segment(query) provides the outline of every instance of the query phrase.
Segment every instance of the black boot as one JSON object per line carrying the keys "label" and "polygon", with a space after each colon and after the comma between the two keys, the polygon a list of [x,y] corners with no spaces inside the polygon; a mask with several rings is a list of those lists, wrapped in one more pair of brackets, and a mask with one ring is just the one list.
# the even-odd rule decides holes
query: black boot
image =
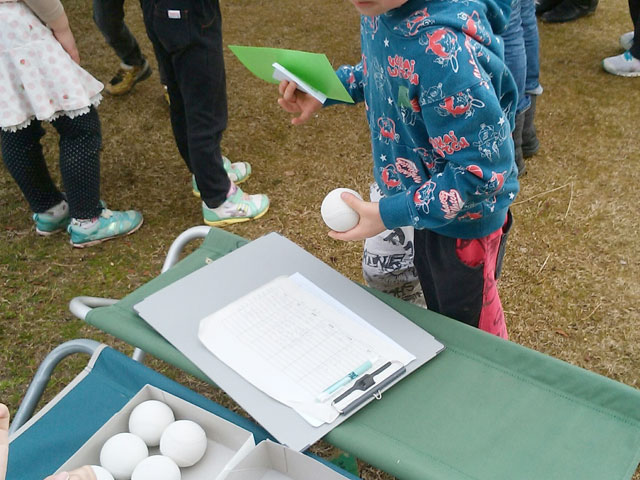
{"label": "black boot", "polygon": [[536,15],[540,15],[552,9],[558,5],[562,0],[535,0],[535,11]]}
{"label": "black boot", "polygon": [[536,109],[537,95],[530,95],[531,101],[531,106],[524,114],[524,118],[522,134],[522,149],[523,157],[527,158],[531,157],[537,153],[539,149],[539,142],[534,122]]}
{"label": "black boot", "polygon": [[526,112],[516,114],[516,122],[514,130],[512,134],[515,150],[515,159],[516,165],[518,169],[518,178],[525,173],[526,168],[523,155],[522,144],[522,138],[524,123],[525,116]]}
{"label": "black boot", "polygon": [[541,19],[546,22],[552,23],[569,22],[585,16],[594,13],[598,4],[598,0],[564,0],[552,9],[541,15]]}

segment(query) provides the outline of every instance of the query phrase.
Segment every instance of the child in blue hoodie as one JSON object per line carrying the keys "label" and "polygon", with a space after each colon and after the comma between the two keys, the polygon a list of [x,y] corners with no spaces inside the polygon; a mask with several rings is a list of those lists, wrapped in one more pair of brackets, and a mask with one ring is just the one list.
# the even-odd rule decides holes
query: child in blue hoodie
{"label": "child in blue hoodie", "polygon": [[[503,44],[498,34],[505,28],[510,12],[508,0],[349,0],[361,14],[361,61],[356,66],[341,66],[336,72],[355,102],[364,102],[371,133],[374,177],[383,194],[379,202],[366,202],[344,193],[342,199],[360,214],[358,226],[346,232],[329,232],[332,238],[347,241],[360,240],[374,236],[385,230],[405,226],[414,226],[415,264],[428,308],[502,337],[507,338],[506,324],[496,285],[510,223],[509,207],[519,190],[511,135],[517,101],[516,85],[503,60]],[[323,106],[316,99],[296,89],[296,84],[284,81],[279,86],[281,108],[298,115],[291,120],[293,124],[303,123]]]}

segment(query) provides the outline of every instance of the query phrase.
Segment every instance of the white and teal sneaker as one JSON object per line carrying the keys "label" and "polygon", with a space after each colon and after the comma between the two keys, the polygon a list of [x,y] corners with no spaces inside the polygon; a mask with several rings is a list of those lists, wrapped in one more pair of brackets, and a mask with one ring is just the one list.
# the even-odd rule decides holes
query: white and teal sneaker
{"label": "white and teal sneaker", "polygon": [[[239,184],[247,180],[250,176],[252,171],[251,166],[248,162],[232,162],[226,157],[222,155],[223,162],[223,166],[230,180],[235,184]],[[192,190],[195,197],[201,198],[200,192],[196,183],[195,176],[192,175]]]}
{"label": "white and teal sneaker", "polygon": [[262,217],[267,211],[269,207],[269,200],[267,195],[261,194],[247,195],[240,188],[236,186],[236,191],[227,198],[224,203],[213,209],[206,206],[203,201],[202,208],[204,223],[211,226],[220,226],[242,222]]}
{"label": "white and teal sneaker", "polygon": [[133,210],[123,211],[114,211],[104,208],[97,220],[88,222],[72,219],[67,228],[67,230],[70,235],[70,242],[73,247],[82,248],[98,244],[111,239],[131,234],[140,228],[143,222],[143,218],[141,213]]}
{"label": "white and teal sneaker", "polygon": [[609,57],[603,60],[602,64],[605,71],[615,75],[627,77],[633,77],[640,76],[640,60],[632,56],[629,50],[620,55]]}
{"label": "white and teal sneaker", "polygon": [[66,229],[70,222],[69,207],[66,200],[64,200],[42,213],[34,213],[32,218],[35,222],[36,234],[43,236],[49,236]]}

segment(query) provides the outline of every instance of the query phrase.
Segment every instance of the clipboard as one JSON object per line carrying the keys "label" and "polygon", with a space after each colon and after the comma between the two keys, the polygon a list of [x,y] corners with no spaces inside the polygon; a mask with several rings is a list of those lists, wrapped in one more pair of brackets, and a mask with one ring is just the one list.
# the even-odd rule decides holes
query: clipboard
{"label": "clipboard", "polygon": [[417,357],[322,290],[300,273],[289,276],[279,276],[206,317],[199,324],[198,339],[214,355],[251,384],[274,399],[290,407],[314,427],[333,422],[344,412],[331,402],[344,392],[352,392],[353,399],[391,376],[393,369],[391,359],[401,367],[410,364]]}
{"label": "clipboard", "polygon": [[[283,236],[276,233],[270,233],[251,242],[208,264],[151,295],[133,307],[141,317],[162,336],[179,350],[243,408],[250,415],[281,443],[301,452],[320,439],[358,410],[388,389],[402,387],[402,378],[432,359],[445,348],[434,337],[361,287]],[[213,355],[198,339],[198,328],[202,319],[280,275],[291,275],[299,271],[312,282],[414,355],[416,359],[406,366],[406,371],[375,390],[363,390],[362,401],[354,405],[330,424],[313,427],[291,408],[275,400],[245,380],[232,369]]]}

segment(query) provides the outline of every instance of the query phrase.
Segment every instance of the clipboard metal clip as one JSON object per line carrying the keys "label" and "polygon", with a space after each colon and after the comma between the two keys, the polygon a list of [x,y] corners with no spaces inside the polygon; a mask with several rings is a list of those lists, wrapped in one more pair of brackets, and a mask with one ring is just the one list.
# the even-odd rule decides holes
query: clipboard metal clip
{"label": "clipboard metal clip", "polygon": [[381,399],[383,389],[395,381],[396,379],[404,374],[406,370],[405,366],[401,362],[393,361],[389,361],[384,364],[374,371],[362,376],[355,381],[352,386],[333,400],[331,405],[341,414],[348,414],[359,406],[368,401],[374,399]]}

